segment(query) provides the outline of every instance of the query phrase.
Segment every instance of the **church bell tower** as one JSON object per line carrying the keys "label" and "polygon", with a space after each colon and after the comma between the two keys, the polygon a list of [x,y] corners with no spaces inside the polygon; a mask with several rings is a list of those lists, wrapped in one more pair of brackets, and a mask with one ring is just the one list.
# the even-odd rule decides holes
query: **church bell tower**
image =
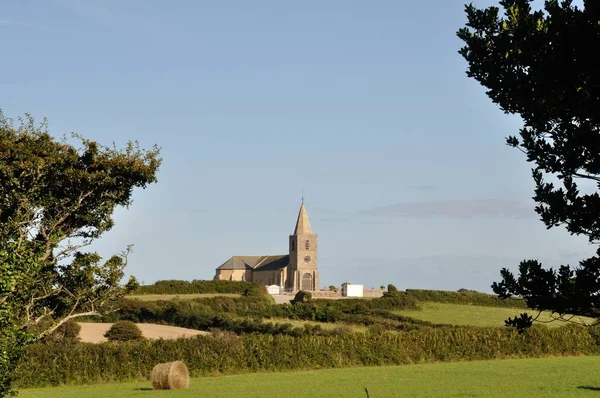
{"label": "church bell tower", "polygon": [[302,201],[295,229],[294,234],[289,236],[289,254],[290,262],[288,268],[287,287],[296,292],[300,290],[311,291],[319,290],[319,279],[317,267],[317,235],[312,232],[309,220],[303,200]]}

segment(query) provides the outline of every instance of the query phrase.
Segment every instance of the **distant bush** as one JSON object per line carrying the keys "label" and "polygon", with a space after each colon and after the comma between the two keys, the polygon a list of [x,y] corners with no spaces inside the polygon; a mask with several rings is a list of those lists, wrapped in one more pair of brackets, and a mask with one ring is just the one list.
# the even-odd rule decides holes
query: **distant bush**
{"label": "distant bush", "polygon": [[110,341],[118,341],[122,342],[129,341],[134,341],[143,339],[142,333],[138,326],[134,323],[130,321],[125,320],[114,323],[108,331],[103,335]]}
{"label": "distant bush", "polygon": [[194,280],[190,282],[182,280],[162,280],[150,285],[141,286],[133,293],[138,295],[151,294],[207,294],[211,293],[234,294],[240,294],[258,296],[267,294],[265,286],[257,283],[244,281],[208,280]]}
{"label": "distant bush", "polygon": [[525,301],[519,298],[502,299],[494,295],[473,291],[464,291],[460,292],[433,290],[407,289],[405,294],[421,302],[425,301],[457,304],[474,305],[498,307],[521,308],[527,308]]}
{"label": "distant bush", "polygon": [[182,360],[188,367],[192,377],[207,375],[244,373],[262,371],[282,371],[363,366],[379,366],[430,362],[572,355],[600,355],[597,336],[591,334],[591,329],[573,325],[556,328],[532,328],[519,335],[513,328],[486,328],[466,327],[444,328],[425,328],[399,333],[384,333],[382,328],[377,327],[370,333],[351,333],[345,328],[340,328],[336,333],[324,336],[306,335],[299,337],[288,335],[247,334],[238,336],[228,333],[173,340],[147,340],[117,344],[35,344],[28,349],[16,372],[15,387],[19,388],[55,385],[126,381],[131,380],[148,380],[153,366],[158,363]]}
{"label": "distant bush", "polygon": [[312,299],[312,294],[309,292],[302,290],[301,290],[297,292],[295,296],[291,301],[292,304],[301,303],[306,303],[311,301]]}
{"label": "distant bush", "polygon": [[82,327],[73,319],[66,322],[57,329],[56,328],[55,332],[48,336],[46,340],[56,342],[74,342],[79,341],[79,334]]}
{"label": "distant bush", "polygon": [[399,293],[398,289],[392,284],[388,284],[387,290],[384,294],[384,296],[393,297],[393,296],[397,296]]}

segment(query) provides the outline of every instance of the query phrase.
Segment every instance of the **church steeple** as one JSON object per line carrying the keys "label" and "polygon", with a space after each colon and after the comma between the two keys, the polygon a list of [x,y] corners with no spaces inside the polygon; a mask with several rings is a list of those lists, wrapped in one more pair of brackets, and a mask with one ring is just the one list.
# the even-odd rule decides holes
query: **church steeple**
{"label": "church steeple", "polygon": [[303,200],[299,212],[294,233],[289,238],[289,261],[287,283],[287,287],[294,291],[303,290],[314,291],[319,289],[319,276],[317,268],[317,257],[318,249],[317,245],[318,237],[312,231],[308,216]]}
{"label": "church steeple", "polygon": [[306,209],[304,203],[302,203],[298,216],[296,226],[294,231],[294,235],[312,234],[312,232],[309,220]]}

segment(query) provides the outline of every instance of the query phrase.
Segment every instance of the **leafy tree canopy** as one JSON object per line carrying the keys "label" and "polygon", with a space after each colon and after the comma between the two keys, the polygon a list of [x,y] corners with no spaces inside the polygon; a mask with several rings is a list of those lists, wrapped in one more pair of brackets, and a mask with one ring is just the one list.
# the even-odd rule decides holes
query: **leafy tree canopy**
{"label": "leafy tree canopy", "polygon": [[70,145],[66,139],[56,140],[48,133],[45,121],[38,126],[29,114],[16,125],[13,120],[6,118],[0,109],[0,397],[8,393],[12,373],[24,346],[33,341],[46,337],[68,321],[84,315],[99,315],[111,310],[113,300],[137,285],[134,279],[126,286],[120,285],[131,247],[105,261],[97,253],[85,250],[91,243],[114,226],[112,213],[117,206],[130,206],[133,189],[156,182],[156,175],[160,162],[158,147],[148,151],[141,150],[136,143],[129,143],[124,150],[102,146],[94,141],[75,136],[80,146]]}
{"label": "leafy tree canopy", "polygon": [[[532,171],[535,188],[536,211],[547,228],[563,226],[572,234],[586,236],[592,244],[600,241],[600,197],[596,189],[591,193],[582,193],[580,187],[583,180],[600,189],[600,60],[595,51],[600,47],[600,1],[584,0],[583,8],[575,6],[572,1],[547,0],[542,10],[532,10],[531,0],[504,0],[499,2],[503,12],[497,6],[479,10],[471,4],[466,6],[467,24],[456,33],[466,44],[458,51],[468,62],[467,74],[487,89],[486,95],[506,113],[519,115],[524,123],[517,136],[508,136],[507,144],[522,151],[533,165]],[[560,317],[571,314],[600,317],[600,259],[595,256],[584,260],[575,268],[563,264],[557,269],[545,269],[537,260],[527,260],[520,263],[517,277],[505,268],[501,272],[502,280],[491,287],[500,297],[522,296],[533,310],[552,310]],[[556,182],[547,180],[551,176]]]}
{"label": "leafy tree canopy", "polygon": [[138,326],[134,322],[127,320],[122,320],[124,321],[119,321],[113,324],[109,330],[104,334],[108,341],[116,341],[120,342],[129,341],[142,340],[143,338],[142,332]]}

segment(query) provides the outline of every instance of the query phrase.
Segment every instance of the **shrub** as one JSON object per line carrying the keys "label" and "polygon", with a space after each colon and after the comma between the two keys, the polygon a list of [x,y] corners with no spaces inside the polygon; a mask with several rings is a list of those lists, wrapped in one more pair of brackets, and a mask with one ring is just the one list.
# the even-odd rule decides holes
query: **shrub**
{"label": "shrub", "polygon": [[266,289],[266,286],[261,284],[252,284],[250,285],[245,287],[243,293],[242,291],[242,296],[249,297],[257,297],[264,296],[271,297],[268,293]]}
{"label": "shrub", "polygon": [[395,297],[399,295],[399,292],[397,288],[392,284],[388,284],[387,291],[382,295],[385,297]]}
{"label": "shrub", "polygon": [[301,303],[306,303],[312,300],[312,295],[311,293],[306,291],[300,290],[291,301],[292,304]]}
{"label": "shrub", "polygon": [[49,338],[54,341],[71,342],[79,341],[79,334],[82,327],[74,320],[69,320],[59,327]]}
{"label": "shrub", "polygon": [[113,324],[110,329],[106,332],[104,336],[110,341],[122,341],[120,342],[129,341],[142,340],[143,338],[142,333],[138,326],[134,323],[130,321],[120,321]]}
{"label": "shrub", "polygon": [[254,282],[242,281],[210,280],[194,280],[190,282],[182,280],[162,280],[150,285],[141,286],[133,293],[138,295],[149,294],[194,294],[217,293],[242,294],[257,289],[252,294],[261,295],[263,290],[266,295],[266,289],[264,286]]}

